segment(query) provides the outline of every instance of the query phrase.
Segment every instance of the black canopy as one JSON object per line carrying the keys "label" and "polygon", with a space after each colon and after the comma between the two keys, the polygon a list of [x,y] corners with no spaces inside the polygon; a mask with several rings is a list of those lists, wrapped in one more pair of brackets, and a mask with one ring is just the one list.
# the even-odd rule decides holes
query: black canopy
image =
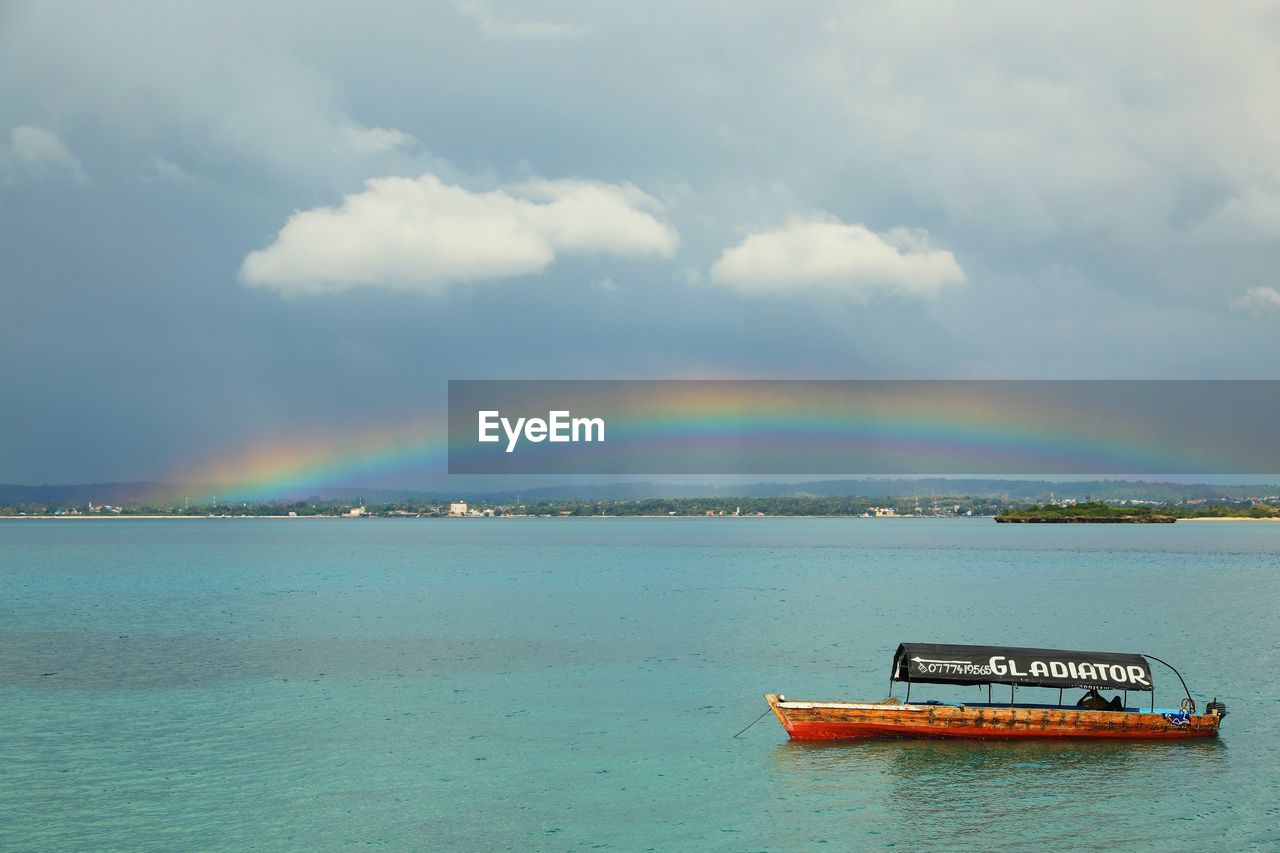
{"label": "black canopy", "polygon": [[957,684],[1005,684],[1046,687],[1075,687],[1117,690],[1153,691],[1153,679],[1150,667],[1143,655],[1135,654],[989,646],[904,643],[899,646],[895,655],[891,679],[897,681]]}

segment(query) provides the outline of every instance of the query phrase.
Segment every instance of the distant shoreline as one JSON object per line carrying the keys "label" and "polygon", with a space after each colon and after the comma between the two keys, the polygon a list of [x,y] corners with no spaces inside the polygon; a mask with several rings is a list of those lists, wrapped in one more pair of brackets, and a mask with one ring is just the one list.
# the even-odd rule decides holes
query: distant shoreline
{"label": "distant shoreline", "polygon": [[0,520],[120,520],[133,519],[242,520],[253,519],[294,521],[299,520],[418,520],[429,519],[461,521],[507,520],[516,519],[627,519],[632,518],[686,520],[739,520],[796,518],[807,519],[846,519],[886,521],[940,519],[956,521],[994,518],[994,516],[914,516],[906,515],[884,516],[842,515],[722,515],[710,516],[700,515],[636,514],[614,515],[527,515],[477,516],[405,516],[397,517],[375,516],[309,515],[286,516],[282,515],[245,515],[227,516],[183,515],[105,514],[101,515],[26,515],[0,516]]}
{"label": "distant shoreline", "polygon": [[[915,516],[906,515],[886,516],[838,515],[742,515],[738,516],[668,515],[514,515],[479,517],[437,516],[373,517],[315,515],[244,515],[236,516],[107,514],[103,515],[26,515],[0,516],[0,520],[55,520],[64,521],[87,520],[91,521],[122,520],[191,520],[208,521],[231,520],[282,520],[287,521],[318,520],[348,521],[429,519],[463,521],[530,519],[597,519],[744,520],[783,519],[841,519],[867,521],[889,521],[937,519],[951,521],[994,519],[995,516]],[[1280,522],[1280,517],[1264,518],[1245,516],[1197,516],[1176,518],[1178,522],[1214,521]],[[1049,523],[1084,523],[1080,522],[1045,522],[1023,521],[1024,524]]]}

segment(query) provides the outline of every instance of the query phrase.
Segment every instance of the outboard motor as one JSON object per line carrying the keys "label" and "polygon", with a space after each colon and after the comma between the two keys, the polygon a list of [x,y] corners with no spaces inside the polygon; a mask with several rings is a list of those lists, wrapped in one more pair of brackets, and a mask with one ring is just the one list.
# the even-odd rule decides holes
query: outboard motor
{"label": "outboard motor", "polygon": [[1206,713],[1212,714],[1215,713],[1221,718],[1227,716],[1227,710],[1226,705],[1214,697],[1214,699],[1208,703],[1205,708]]}

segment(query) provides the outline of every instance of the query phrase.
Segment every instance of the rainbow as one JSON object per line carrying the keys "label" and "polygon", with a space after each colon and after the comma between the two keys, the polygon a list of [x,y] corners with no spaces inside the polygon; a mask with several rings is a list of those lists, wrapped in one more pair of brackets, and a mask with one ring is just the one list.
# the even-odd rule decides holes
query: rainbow
{"label": "rainbow", "polygon": [[183,495],[198,503],[271,500],[307,496],[320,490],[353,486],[357,482],[375,482],[385,477],[421,476],[425,478],[446,473],[446,448],[443,429],[417,421],[397,426],[379,426],[351,432],[278,437],[179,468],[172,476],[173,482],[200,484],[200,491]]}
{"label": "rainbow", "polygon": [[[1119,416],[1098,420],[1075,412],[1055,396],[1008,395],[986,383],[941,386],[895,382],[842,407],[822,383],[682,382],[637,382],[611,397],[606,443],[617,464],[606,473],[629,475],[660,474],[1022,474],[1135,475],[1249,472],[1230,447],[1189,439],[1176,424],[1149,423]],[[517,457],[465,439],[450,449],[443,426],[424,419],[352,432],[271,439],[181,469],[174,477],[178,482],[211,484],[201,500],[269,500],[362,483],[424,481],[450,473],[601,473],[573,465],[579,445],[521,445],[537,462],[535,468],[493,468]],[[589,412],[594,390],[572,404],[575,414]],[[850,470],[849,460],[865,463]]]}

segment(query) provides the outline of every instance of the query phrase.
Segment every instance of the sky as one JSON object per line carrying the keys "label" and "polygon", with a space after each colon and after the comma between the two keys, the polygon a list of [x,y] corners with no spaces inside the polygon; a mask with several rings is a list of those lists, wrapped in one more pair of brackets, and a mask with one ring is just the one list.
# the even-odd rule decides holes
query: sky
{"label": "sky", "polygon": [[[0,422],[0,483],[169,480],[228,470],[259,448],[442,425],[446,380],[484,378],[1280,378],[1280,8],[1272,3],[591,3],[460,0],[450,3],[0,3]],[[423,485],[438,472],[418,461],[375,473],[380,486]]]}

